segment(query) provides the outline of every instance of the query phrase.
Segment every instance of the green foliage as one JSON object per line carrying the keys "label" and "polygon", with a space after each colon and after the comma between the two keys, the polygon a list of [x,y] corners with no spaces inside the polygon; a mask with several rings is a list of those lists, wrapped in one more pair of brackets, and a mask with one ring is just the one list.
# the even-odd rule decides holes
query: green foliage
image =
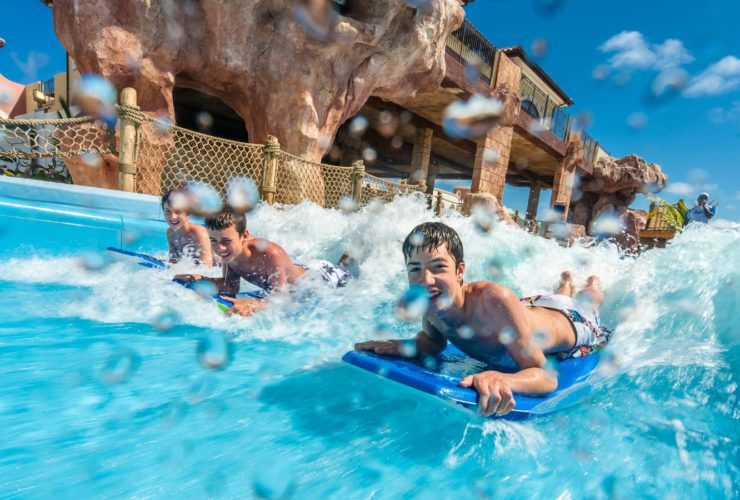
{"label": "green foliage", "polygon": [[679,230],[682,228],[686,220],[686,214],[688,210],[683,200],[679,200],[676,204],[672,204],[654,195],[651,195],[651,199],[660,205],[659,210],[651,211],[648,215],[648,221],[657,214],[658,214],[665,223],[672,228]]}

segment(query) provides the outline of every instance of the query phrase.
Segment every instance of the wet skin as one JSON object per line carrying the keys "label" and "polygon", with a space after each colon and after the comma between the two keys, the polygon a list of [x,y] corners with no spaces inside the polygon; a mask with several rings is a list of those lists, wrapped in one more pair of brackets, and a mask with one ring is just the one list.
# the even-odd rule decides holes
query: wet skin
{"label": "wet skin", "polygon": [[174,264],[186,257],[192,257],[195,261],[208,267],[213,266],[213,256],[207,231],[204,227],[190,222],[188,213],[180,208],[172,207],[168,202],[163,205],[164,218],[168,225],[167,236],[169,251],[169,262]]}
{"label": "wet skin", "polygon": [[[576,340],[573,328],[568,319],[559,312],[537,307],[528,307],[521,303],[513,291],[503,286],[485,281],[463,284],[465,262],[456,263],[444,244],[434,250],[419,249],[406,261],[409,284],[421,284],[427,288],[431,303],[423,318],[421,331],[416,337],[416,356],[436,355],[445,348],[448,340],[472,357],[487,362],[492,358],[498,358],[506,351],[518,365],[519,371],[512,373],[489,370],[466,377],[460,382],[460,386],[474,388],[478,393],[479,412],[486,417],[493,414],[504,415],[515,407],[514,392],[529,395],[543,395],[557,389],[557,377],[545,370],[545,354],[564,351],[572,348]],[[380,354],[401,356],[403,351],[401,340],[362,342],[354,347],[359,350],[368,350]],[[459,333],[464,325],[468,328],[466,338],[462,338]]]}
{"label": "wet skin", "polygon": [[[176,277],[185,281],[208,279],[214,283],[222,293],[235,294],[239,291],[241,278],[269,292],[282,292],[305,273],[304,269],[293,264],[285,250],[278,245],[267,240],[254,237],[247,230],[240,235],[233,226],[222,230],[207,230],[214,253],[220,258],[223,265],[224,273],[222,278],[205,278],[200,275],[180,275]],[[269,300],[236,299],[229,297],[222,297],[234,305],[228,310],[232,313],[248,316],[266,307]]]}

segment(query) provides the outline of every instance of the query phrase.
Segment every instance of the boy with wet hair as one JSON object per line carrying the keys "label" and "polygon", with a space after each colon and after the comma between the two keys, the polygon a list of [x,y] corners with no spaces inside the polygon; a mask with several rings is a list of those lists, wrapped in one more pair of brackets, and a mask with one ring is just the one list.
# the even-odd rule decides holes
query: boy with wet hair
{"label": "boy with wet hair", "polygon": [[[563,281],[555,294],[520,299],[507,287],[487,281],[464,283],[465,264],[462,244],[457,233],[451,228],[441,223],[425,223],[416,227],[402,244],[409,283],[426,286],[429,296],[429,306],[422,319],[422,330],[415,338],[411,347],[415,357],[435,356],[446,348],[448,340],[469,356],[488,363],[493,369],[466,377],[459,384],[477,390],[479,411],[484,415],[503,415],[511,411],[516,403],[513,394],[544,395],[557,389],[557,375],[545,369],[546,354],[557,354],[562,358],[582,356],[605,345],[611,332],[600,326],[597,311],[602,299],[598,277],[591,277],[585,290],[574,299],[571,273],[562,273]],[[407,340],[365,341],[355,345],[355,349],[372,351],[383,355],[402,356],[409,353]]]}
{"label": "boy with wet hair", "polygon": [[317,275],[326,285],[334,288],[344,286],[350,277],[348,273],[336,267],[328,261],[315,260],[302,264],[294,263],[283,248],[271,241],[256,237],[247,230],[245,214],[229,210],[225,210],[215,215],[205,218],[205,223],[213,250],[222,262],[223,274],[222,278],[206,278],[200,275],[179,275],[175,278],[185,281],[208,280],[214,283],[225,300],[232,302],[231,312],[245,316],[249,316],[267,306],[269,300],[237,299],[231,297],[239,291],[242,278],[268,292],[282,292],[299,279],[307,275]]}
{"label": "boy with wet hair", "polygon": [[169,262],[175,264],[186,258],[192,258],[196,264],[202,264],[208,267],[213,266],[213,257],[207,232],[205,228],[190,221],[187,209],[187,195],[182,188],[174,188],[164,193],[161,200],[161,205],[168,228],[166,232],[169,250]]}

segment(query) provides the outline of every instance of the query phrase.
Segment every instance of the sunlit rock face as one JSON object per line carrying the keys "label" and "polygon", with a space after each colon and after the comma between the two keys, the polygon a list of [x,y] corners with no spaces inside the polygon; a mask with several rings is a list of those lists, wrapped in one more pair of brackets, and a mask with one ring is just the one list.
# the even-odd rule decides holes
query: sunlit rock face
{"label": "sunlit rock face", "polygon": [[659,165],[654,163],[649,163],[637,155],[628,155],[619,159],[608,157],[599,158],[594,164],[593,179],[581,183],[579,187],[582,194],[579,200],[572,205],[573,223],[588,226],[591,221],[603,213],[609,211],[619,215],[624,213],[630,204],[634,202],[638,193],[657,193],[665,187],[668,178]]}
{"label": "sunlit rock face", "polygon": [[420,91],[434,90],[445,75],[445,42],[449,33],[463,22],[464,13],[459,0],[431,0],[427,2],[406,2],[402,0],[349,0],[340,15],[330,8],[329,0],[260,0],[244,1],[222,0],[56,0],[53,7],[55,32],[82,72],[100,73],[119,89],[130,85],[138,91],[140,108],[148,113],[174,115],[172,92],[175,84],[217,96],[236,111],[246,123],[251,142],[263,142],[269,134],[277,136],[284,150],[318,161],[327,150],[340,124],[357,112],[371,95],[402,103]]}

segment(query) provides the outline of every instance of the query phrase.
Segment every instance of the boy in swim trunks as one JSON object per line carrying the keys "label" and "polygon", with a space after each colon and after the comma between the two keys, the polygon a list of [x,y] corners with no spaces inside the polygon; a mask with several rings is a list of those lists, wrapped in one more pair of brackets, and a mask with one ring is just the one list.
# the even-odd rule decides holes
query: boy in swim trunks
{"label": "boy in swim trunks", "polygon": [[433,356],[443,351],[449,341],[467,354],[497,368],[466,377],[460,382],[461,386],[474,388],[478,393],[479,412],[486,416],[494,414],[504,415],[515,407],[514,393],[530,395],[544,395],[557,389],[557,376],[545,369],[546,354],[556,354],[566,357],[581,353],[582,346],[588,351],[607,342],[609,332],[599,326],[597,310],[602,298],[597,277],[591,277],[588,288],[575,300],[570,273],[563,273],[564,280],[555,296],[541,296],[522,301],[507,287],[487,281],[464,283],[465,266],[462,243],[453,229],[441,223],[425,223],[416,227],[405,240],[403,247],[409,283],[426,286],[429,296],[429,306],[423,317],[422,330],[412,341],[393,340],[364,342],[355,345],[355,349],[372,351],[378,354],[401,356],[414,352],[416,357]]}
{"label": "boy in swim trunks", "polygon": [[184,258],[192,258],[196,264],[202,264],[208,267],[213,266],[213,258],[208,234],[205,228],[197,224],[190,222],[186,206],[186,195],[182,189],[174,189],[166,192],[162,197],[161,204],[168,227],[166,232],[169,250],[169,263],[174,264],[179,262]]}
{"label": "boy in swim trunks", "polygon": [[[209,280],[217,286],[219,292],[229,295],[234,295],[239,291],[241,278],[269,292],[281,292],[301,278],[315,276],[320,279],[328,286],[335,288],[345,286],[350,277],[349,273],[324,260],[314,260],[302,264],[294,263],[282,247],[268,240],[255,237],[246,228],[246,218],[244,214],[226,210],[204,220],[213,249],[223,264],[223,276],[219,278],[206,278],[200,275],[179,275],[175,278],[185,281]],[[245,316],[249,316],[267,306],[268,300],[238,299],[227,296],[222,297],[232,303],[231,312]]]}

